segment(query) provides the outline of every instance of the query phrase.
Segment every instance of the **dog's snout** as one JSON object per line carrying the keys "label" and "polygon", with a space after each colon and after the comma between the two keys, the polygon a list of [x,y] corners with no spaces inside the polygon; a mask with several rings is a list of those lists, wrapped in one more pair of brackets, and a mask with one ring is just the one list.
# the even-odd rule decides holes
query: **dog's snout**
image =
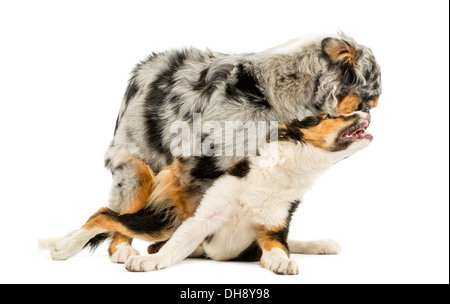
{"label": "dog's snout", "polygon": [[362,120],[368,120],[370,123],[371,117],[371,116],[370,112],[360,112],[360,116]]}

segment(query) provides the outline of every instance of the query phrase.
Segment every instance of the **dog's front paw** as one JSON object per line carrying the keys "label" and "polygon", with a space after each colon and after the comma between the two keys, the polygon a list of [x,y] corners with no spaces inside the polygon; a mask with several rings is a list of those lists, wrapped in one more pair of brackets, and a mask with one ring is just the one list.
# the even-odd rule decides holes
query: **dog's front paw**
{"label": "dog's front paw", "polygon": [[297,262],[288,258],[284,251],[278,248],[275,248],[270,251],[264,253],[261,262],[261,266],[278,274],[291,275],[297,275],[299,271]]}
{"label": "dog's front paw", "polygon": [[157,254],[151,254],[153,255],[135,256],[130,256],[126,262],[125,264],[125,268],[130,271],[135,272],[145,272],[157,270],[163,267],[160,267],[161,264],[161,260]]}
{"label": "dog's front paw", "polygon": [[131,246],[126,243],[123,243],[118,246],[117,245],[117,250],[110,258],[113,263],[124,263],[132,256],[136,256],[140,255],[140,252]]}

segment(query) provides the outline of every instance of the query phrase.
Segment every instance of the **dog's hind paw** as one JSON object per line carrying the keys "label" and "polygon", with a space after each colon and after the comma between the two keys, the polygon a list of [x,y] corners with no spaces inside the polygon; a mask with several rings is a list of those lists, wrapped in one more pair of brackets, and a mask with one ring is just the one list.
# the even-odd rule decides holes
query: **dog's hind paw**
{"label": "dog's hind paw", "polygon": [[151,254],[153,255],[136,256],[132,256],[126,261],[125,266],[126,269],[133,272],[145,272],[157,270],[164,267],[160,267],[161,261],[160,257],[156,254]]}
{"label": "dog's hind paw", "polygon": [[126,243],[123,243],[118,246],[117,245],[117,250],[110,258],[113,263],[124,263],[132,256],[136,256],[140,255],[140,252],[131,246]]}

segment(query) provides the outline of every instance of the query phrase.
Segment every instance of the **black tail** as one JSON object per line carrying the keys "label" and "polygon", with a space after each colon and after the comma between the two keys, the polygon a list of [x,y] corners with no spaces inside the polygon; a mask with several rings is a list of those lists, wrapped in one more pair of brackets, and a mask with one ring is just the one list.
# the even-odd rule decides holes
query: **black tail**
{"label": "black tail", "polygon": [[110,237],[110,233],[101,233],[92,238],[87,242],[83,248],[90,247],[90,251],[92,252],[96,250],[98,246],[102,244],[104,241]]}

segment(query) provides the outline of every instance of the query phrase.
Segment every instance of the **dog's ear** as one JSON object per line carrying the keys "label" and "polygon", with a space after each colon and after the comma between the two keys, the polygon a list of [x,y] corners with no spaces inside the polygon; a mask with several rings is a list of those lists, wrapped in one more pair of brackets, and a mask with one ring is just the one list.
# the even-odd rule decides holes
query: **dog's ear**
{"label": "dog's ear", "polygon": [[354,66],[356,65],[356,60],[358,56],[359,52],[349,43],[341,39],[328,37],[322,40],[322,50],[332,61],[337,62],[342,62]]}

